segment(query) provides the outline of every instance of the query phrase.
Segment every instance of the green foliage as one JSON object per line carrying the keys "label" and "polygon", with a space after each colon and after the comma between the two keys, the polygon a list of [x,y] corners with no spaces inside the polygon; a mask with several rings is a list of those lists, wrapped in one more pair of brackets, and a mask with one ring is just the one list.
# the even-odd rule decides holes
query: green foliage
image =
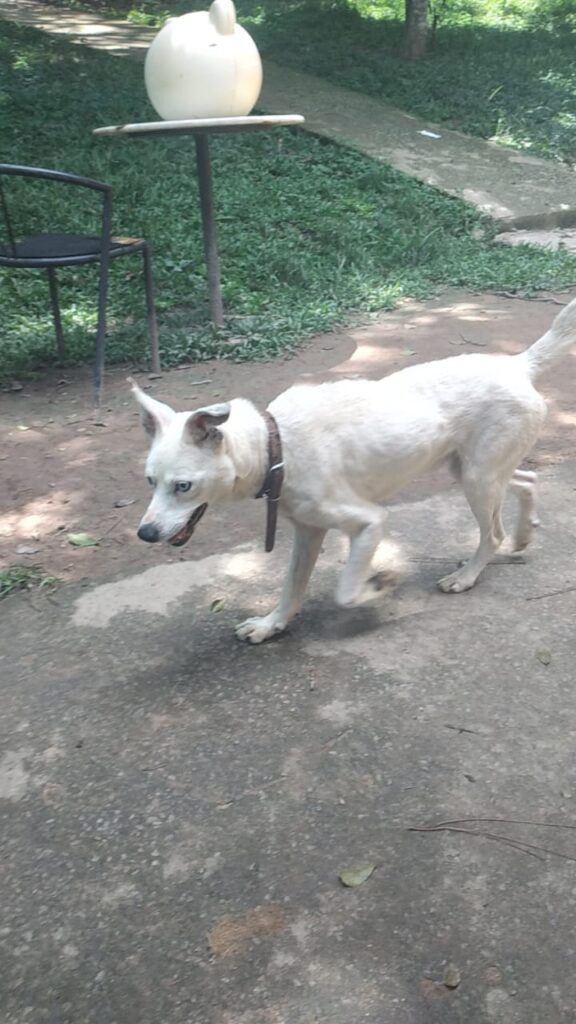
{"label": "green foliage", "polygon": [[141,0],[137,7],[131,7],[126,13],[127,20],[133,24],[146,26],[159,27],[171,16],[171,12],[164,7],[156,0]]}
{"label": "green foliage", "polygon": [[[485,240],[477,240],[482,220],[472,208],[359,155],[296,130],[214,138],[213,157],[227,326],[216,332],[209,323],[195,175],[193,139],[98,140],[91,135],[93,127],[154,117],[145,95],[141,66],[4,22],[0,45],[0,129],[4,161],[56,167],[111,182],[115,191],[114,229],[118,234],[141,235],[153,243],[163,365],[187,359],[225,358],[246,359],[288,351],[311,332],[327,330],[360,312],[392,307],[402,296],[425,296],[442,283],[478,288],[533,289],[576,281],[576,262],[570,254],[491,246],[491,227],[484,224]],[[0,376],[29,373],[55,360],[47,282],[41,273],[19,271],[0,275]],[[138,256],[113,262],[111,274],[108,360],[142,362],[148,359],[143,290]],[[63,318],[71,362],[87,360],[93,353],[96,318],[96,269],[70,268],[60,272]],[[53,231],[66,214],[69,226],[85,229],[85,211],[57,193],[49,205],[37,195],[21,211],[24,218],[45,213]]]}
{"label": "green foliage", "polygon": [[503,21],[516,28],[524,28],[540,30],[546,30],[553,33],[572,32],[576,30],[576,7],[573,0],[483,0],[487,3],[493,21]]}
{"label": "green foliage", "polygon": [[28,565],[16,564],[0,570],[0,600],[18,591],[49,588],[53,590],[60,581],[55,577],[46,574],[40,565]]}

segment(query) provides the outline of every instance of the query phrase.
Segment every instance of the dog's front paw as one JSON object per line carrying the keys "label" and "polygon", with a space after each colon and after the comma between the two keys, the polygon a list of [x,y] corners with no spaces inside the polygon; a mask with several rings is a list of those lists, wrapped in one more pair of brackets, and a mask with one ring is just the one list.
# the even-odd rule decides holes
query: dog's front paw
{"label": "dog's front paw", "polygon": [[273,614],[267,616],[250,618],[236,626],[235,633],[238,639],[254,644],[259,644],[282,631],[284,627],[276,618]]}
{"label": "dog's front paw", "polygon": [[537,528],[540,524],[540,521],[535,515],[526,522],[518,526],[512,542],[512,555],[518,555],[522,554],[531,542],[533,529]]}
{"label": "dog's front paw", "polygon": [[470,589],[474,586],[476,579],[468,576],[460,569],[439,580],[437,584],[440,590],[446,593],[460,593]]}
{"label": "dog's front paw", "polygon": [[401,582],[401,574],[393,569],[388,569],[377,572],[364,582],[359,588],[350,592],[342,588],[337,592],[336,601],[340,607],[349,608],[371,603],[381,599]]}

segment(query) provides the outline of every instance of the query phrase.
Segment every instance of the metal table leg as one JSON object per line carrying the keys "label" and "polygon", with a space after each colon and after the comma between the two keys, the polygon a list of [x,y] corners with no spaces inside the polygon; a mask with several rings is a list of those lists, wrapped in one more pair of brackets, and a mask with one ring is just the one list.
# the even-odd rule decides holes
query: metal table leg
{"label": "metal table leg", "polygon": [[208,135],[203,133],[195,133],[195,139],[203,235],[204,249],[208,272],[209,298],[211,317],[214,324],[220,328],[224,323],[224,316],[221,289],[216,227],[214,212],[211,169]]}

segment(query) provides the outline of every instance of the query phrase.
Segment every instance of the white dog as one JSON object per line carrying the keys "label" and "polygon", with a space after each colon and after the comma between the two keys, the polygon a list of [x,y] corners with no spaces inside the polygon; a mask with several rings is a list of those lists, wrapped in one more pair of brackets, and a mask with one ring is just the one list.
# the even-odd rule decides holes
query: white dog
{"label": "white dog", "polygon": [[[265,480],[281,483],[279,467],[269,463],[283,457],[284,480],[278,506],[294,527],[293,553],[279,604],[270,614],[242,622],[236,629],[238,637],[257,644],[283,630],[302,605],[305,590],[327,530],[336,528],[350,538],[350,555],[339,580],[336,599],[340,606],[354,606],[378,597],[383,584],[381,575],[371,573],[371,562],[383,535],[384,511],[380,504],[420,473],[447,462],[456,473],[480,529],[479,549],[462,567],[439,581],[441,591],[460,592],[469,589],[505,539],[500,512],[508,485],[519,499],[519,516],[514,535],[514,549],[519,552],[529,543],[534,518],[535,475],[516,468],[534,444],[545,417],[546,405],[532,383],[576,342],[576,298],[558,314],[547,334],[519,356],[470,354],[408,367],[379,381],[349,380],[312,387],[294,386],[277,397],[264,415],[250,402],[242,399],[180,414],[133,386],[152,443],[145,473],[155,493],[137,531],[141,540],[185,544],[208,505],[220,501],[258,496]],[[280,434],[282,457],[274,452],[274,428]]]}

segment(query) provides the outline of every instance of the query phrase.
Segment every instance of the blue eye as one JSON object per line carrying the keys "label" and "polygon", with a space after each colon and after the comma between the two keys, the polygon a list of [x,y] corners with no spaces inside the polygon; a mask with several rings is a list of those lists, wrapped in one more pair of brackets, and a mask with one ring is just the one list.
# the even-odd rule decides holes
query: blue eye
{"label": "blue eye", "polygon": [[181,481],[176,483],[176,491],[184,493],[190,490],[192,485],[190,481]]}

